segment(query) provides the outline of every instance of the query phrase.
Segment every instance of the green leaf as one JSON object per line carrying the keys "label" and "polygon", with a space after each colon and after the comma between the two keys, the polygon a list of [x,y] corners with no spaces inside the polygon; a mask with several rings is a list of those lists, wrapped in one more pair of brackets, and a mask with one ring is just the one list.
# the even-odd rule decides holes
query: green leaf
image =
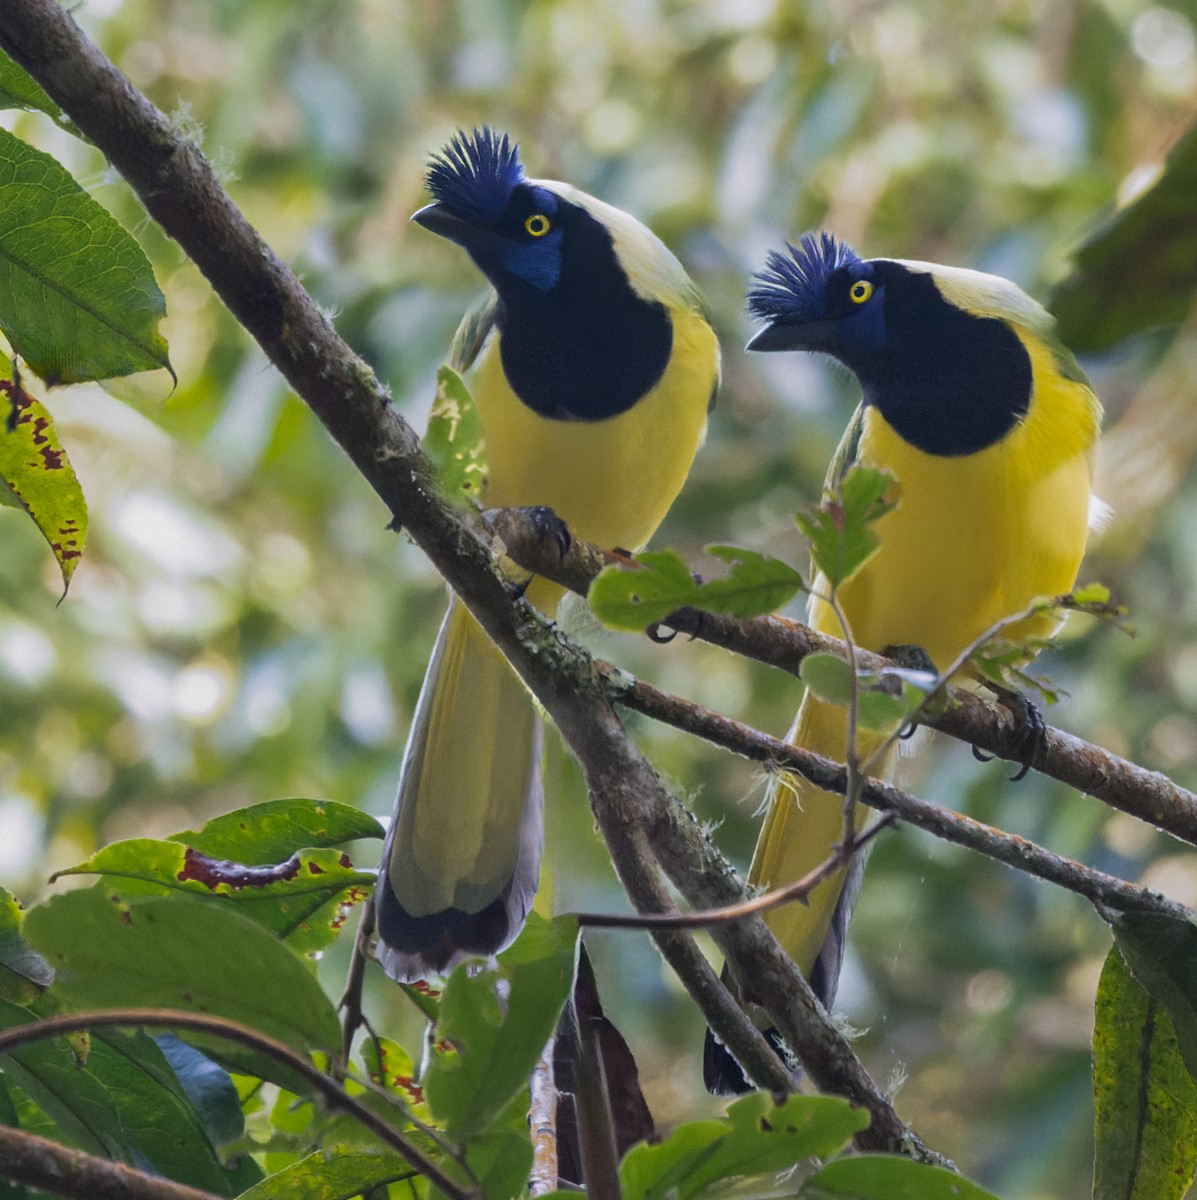
{"label": "green leaf", "polygon": [[602,622],[612,628],[640,632],[689,603],[697,591],[697,585],[686,563],[675,550],[644,551],[636,557],[637,568],[612,565],[604,568],[591,584],[587,598],[591,609]]}
{"label": "green leaf", "polygon": [[[200,1116],[180,1086],[170,1066],[153,1040],[144,1034],[106,1030],[89,1038],[85,1061],[74,1053],[63,1039],[33,1043],[5,1055],[5,1067],[18,1085],[58,1124],[62,1135],[83,1148],[228,1197],[236,1194],[230,1175],[219,1161]],[[0,1028],[28,1024],[35,1018],[27,1011],[0,1001]]]}
{"label": "green leaf", "polygon": [[1097,606],[1109,604],[1111,599],[1110,589],[1105,585],[1095,582],[1074,589],[1070,594],[1071,601],[1078,606]]}
{"label": "green leaf", "polygon": [[[928,687],[934,678],[925,672],[900,669],[886,671],[883,678],[873,671],[860,671],[857,675],[857,717],[860,728],[880,732],[890,732],[917,710],[927,696]],[[811,693],[823,702],[843,707],[849,705],[853,683],[851,668],[846,660],[829,653],[815,653],[805,657],[800,664],[799,675]]]}
{"label": "green leaf", "polygon": [[52,982],[54,973],[48,962],[25,943],[21,930],[23,910],[12,894],[0,886],[0,997],[11,1001],[15,1004],[26,1004],[32,1001]]}
{"label": "green leaf", "polygon": [[240,1136],[244,1130],[244,1115],[236,1088],[229,1073],[206,1055],[170,1032],[155,1035],[154,1041],[171,1068],[179,1084],[202,1121],[209,1138],[214,1145],[223,1145]]}
{"label": "green leaf", "polygon": [[858,700],[858,724],[864,730],[886,733],[894,729],[917,708],[924,694],[905,685],[900,696],[891,695],[888,691],[865,689],[861,691]]}
{"label": "green leaf", "polygon": [[429,1108],[453,1139],[464,1142],[484,1130],[527,1083],[569,997],[577,951],[577,922],[571,917],[558,917],[548,921],[533,913],[517,941],[499,957],[497,969],[477,970],[477,964],[464,964],[453,970],[441,998],[436,1038],[450,1042],[455,1049],[435,1056],[426,1073],[424,1087]]}
{"label": "green leaf", "polygon": [[370,1190],[415,1175],[411,1165],[398,1155],[318,1151],[269,1176],[241,1194],[239,1200],[350,1200]]}
{"label": "green leaf", "polygon": [[340,1042],[336,1012],[304,962],[261,927],[226,904],[207,903],[179,893],[167,896],[122,895],[105,886],[58,895],[27,913],[24,929],[29,942],[44,954],[58,974],[52,991],[72,1009],[157,1006],[216,1014],[252,1027],[301,1051],[335,1049]]}
{"label": "green leaf", "polygon": [[1117,947],[1108,954],[1097,990],[1093,1047],[1093,1070],[1096,1116],[1095,1135],[1094,1200],[1178,1200],[1185,1195],[1197,1168],[1197,1087],[1185,1066],[1168,1012],[1132,974]]}
{"label": "green leaf", "polygon": [[5,198],[0,210],[0,330],[27,365],[50,385],[102,379],[170,366],[165,342],[156,329],[166,307],[148,260],[136,242],[99,204],[90,198],[55,160],[0,129],[0,190]]}
{"label": "green leaf", "polygon": [[848,471],[833,492],[828,493],[819,507],[808,513],[799,513],[796,518],[798,525],[811,544],[812,561],[833,589],[843,584],[868,561],[880,546],[880,540],[872,525],[895,507],[898,501],[885,498],[895,490],[895,481],[889,473],[857,465]]}
{"label": "green leaf", "polygon": [[202,1120],[155,1041],[142,1031],[131,1032],[109,1029],[93,1033],[87,1064],[111,1093],[119,1111],[124,1134],[140,1159],[152,1164],[152,1169],[172,1179],[227,1196],[236,1194],[230,1175],[220,1163]]}
{"label": "green leaf", "polygon": [[19,108],[44,112],[60,123],[65,121],[64,115],[56,103],[52,101],[28,73],[4,53],[0,51],[0,109]]}
{"label": "green leaf", "polygon": [[688,1200],[734,1177],[771,1175],[788,1170],[805,1159],[839,1153],[855,1133],[868,1125],[868,1114],[838,1097],[790,1096],[779,1107],[766,1093],[753,1093],[730,1105],[725,1119],[686,1123],[658,1145],[640,1144],[630,1150],[619,1167],[624,1200]]}
{"label": "green leaf", "polygon": [[83,863],[55,875],[97,874],[126,881],[126,894],[176,892],[231,901],[238,911],[287,942],[296,953],[312,955],[334,942],[344,926],[348,909],[367,898],[375,882],[375,874],[355,869],[345,854],[337,849],[299,850],[282,863],[272,867],[253,867],[205,856],[175,840],[131,839],[110,844]]}
{"label": "green leaf", "polygon": [[1078,351],[1097,351],[1111,346],[1130,335],[1153,327],[1175,325],[1187,315],[1197,291],[1197,204],[1197,123],[1190,127],[1170,152],[1163,173],[1156,182],[1129,205],[1116,213],[1074,253],[1075,268],[1054,292],[1050,306],[1057,317],[1061,339]]}
{"label": "green leaf", "polygon": [[1197,1081],[1197,923],[1160,914],[1127,911],[1114,918],[1112,926],[1117,946],[1138,980],[1158,1002],[1164,1005],[1171,1019],[1182,1056],[1191,1076]]}
{"label": "green leaf", "polygon": [[284,799],[259,803],[209,820],[199,831],[188,830],[174,835],[170,840],[190,846],[212,857],[253,865],[280,863],[297,851],[310,848],[339,846],[359,839],[384,837],[384,831],[376,819],[355,807],[331,801],[304,799]]}
{"label": "green leaf", "polygon": [[833,654],[820,652],[807,655],[801,662],[799,670],[800,678],[817,698],[831,704],[845,707],[850,701],[853,684],[852,670],[847,661]]}
{"label": "green leaf", "polygon": [[691,606],[707,611],[745,618],[772,612],[789,602],[805,584],[801,575],[786,563],[769,555],[738,547],[716,544],[705,546],[705,552],[727,564],[730,569],[725,577],[702,581],[697,588],[697,595]]}
{"label": "green leaf", "polygon": [[[56,1122],[62,1134],[71,1143],[90,1154],[120,1158],[125,1150],[119,1117],[112,1098],[93,1072],[77,1059],[63,1039],[39,1041],[11,1051],[3,1056],[4,1069],[22,1091]],[[29,1024],[37,1019],[34,1013],[0,999],[0,1029]]]}
{"label": "green leaf", "polygon": [[485,446],[481,418],[465,380],[452,368],[444,364],[438,369],[436,395],[422,443],[424,449],[435,465],[438,483],[445,494],[454,499],[477,500],[481,493],[486,473]]}
{"label": "green leaf", "polygon": [[51,548],[58,563],[65,587],[69,584],[83,552],[88,528],[88,509],[77,476],[59,440],[49,411],[17,382],[10,360],[0,353],[0,392],[8,402],[0,398],[0,479],[19,506],[29,515]]}
{"label": "green leaf", "polygon": [[379,1036],[364,1039],[360,1051],[363,1065],[369,1078],[378,1085],[398,1095],[417,1115],[427,1116],[422,1110],[424,1105],[423,1091],[416,1081],[418,1069],[405,1049],[393,1040]]}
{"label": "green leaf", "polygon": [[533,1148],[527,1121],[529,1097],[526,1090],[519,1092],[499,1119],[471,1140],[466,1150],[466,1162],[472,1176],[479,1181],[481,1194],[491,1200],[524,1200],[533,1163]]}
{"label": "green leaf", "polygon": [[905,1157],[875,1154],[839,1159],[827,1165],[806,1180],[804,1195],[823,1197],[843,1197],[849,1200],[997,1200],[992,1194],[958,1174],[945,1168],[915,1162]]}
{"label": "green leaf", "polygon": [[674,550],[644,552],[636,557],[637,568],[609,565],[594,580],[588,594],[589,604],[599,619],[612,628],[638,632],[666,618],[682,606],[740,617],[750,617],[771,611],[786,603],[804,585],[801,576],[783,561],[746,549],[722,545],[707,546],[707,552],[730,566],[726,576],[697,582],[682,557]]}

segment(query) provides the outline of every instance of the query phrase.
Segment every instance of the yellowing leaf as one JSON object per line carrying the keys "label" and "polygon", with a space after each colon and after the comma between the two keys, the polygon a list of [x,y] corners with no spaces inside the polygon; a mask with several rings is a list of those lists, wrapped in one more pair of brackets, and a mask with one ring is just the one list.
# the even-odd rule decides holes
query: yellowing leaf
{"label": "yellowing leaf", "polygon": [[0,429],[0,479],[34,522],[52,549],[67,588],[83,552],[88,528],[88,512],[80,484],[55,431],[51,415],[41,403],[22,388],[15,378],[0,380],[0,392],[8,399],[7,412],[0,401],[0,411],[6,419]]}

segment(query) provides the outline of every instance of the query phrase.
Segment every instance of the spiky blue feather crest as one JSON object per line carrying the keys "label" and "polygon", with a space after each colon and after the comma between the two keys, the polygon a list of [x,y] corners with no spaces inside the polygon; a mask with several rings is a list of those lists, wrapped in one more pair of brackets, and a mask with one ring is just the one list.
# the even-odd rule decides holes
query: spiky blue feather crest
{"label": "spiky blue feather crest", "polygon": [[747,295],[749,313],[759,320],[783,319],[794,322],[815,321],[822,315],[825,289],[831,273],[842,267],[861,260],[852,248],[826,231],[802,234],[796,246],[787,242],[788,254],[770,250],[764,268],[756,274]]}
{"label": "spiky blue feather crest", "polygon": [[484,224],[493,224],[504,211],[512,190],[525,178],[518,154],[518,144],[511,142],[507,134],[485,126],[468,134],[462,129],[430,162],[425,183],[435,199],[461,218]]}

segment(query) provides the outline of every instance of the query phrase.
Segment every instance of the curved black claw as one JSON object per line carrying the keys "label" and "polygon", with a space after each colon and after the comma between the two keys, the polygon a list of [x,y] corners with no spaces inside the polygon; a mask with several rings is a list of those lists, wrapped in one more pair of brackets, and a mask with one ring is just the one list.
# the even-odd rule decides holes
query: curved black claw
{"label": "curved black claw", "polygon": [[1016,691],[993,684],[986,684],[1000,703],[1010,711],[1014,718],[1016,728],[1015,737],[1016,759],[1020,765],[1018,771],[1010,777],[1010,781],[1019,782],[1029,773],[1039,752],[1043,748],[1046,738],[1047,724],[1040,708],[1024,695]]}
{"label": "curved black claw", "polygon": [[664,626],[659,622],[654,622],[646,628],[645,632],[647,637],[656,644],[668,644],[677,637],[677,631]]}
{"label": "curved black claw", "polygon": [[537,533],[538,538],[542,543],[552,538],[558,548],[560,557],[564,558],[572,544],[572,538],[567,525],[555,512],[552,508],[545,506],[526,506],[521,510],[532,522]]}

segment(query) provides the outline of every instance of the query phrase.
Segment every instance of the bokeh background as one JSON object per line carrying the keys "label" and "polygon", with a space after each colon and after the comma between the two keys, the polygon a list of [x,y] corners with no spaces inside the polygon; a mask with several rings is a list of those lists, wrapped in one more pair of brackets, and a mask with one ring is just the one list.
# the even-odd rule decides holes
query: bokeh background
{"label": "bokeh background", "polygon": [[[866,254],[919,258],[998,271],[1042,297],[1067,273],[1073,248],[1148,183],[1197,110],[1197,5],[1108,0],[787,4],[766,0],[88,0],[75,14],[125,72],[204,146],[237,201],[391,387],[402,414],[422,428],[437,364],[481,281],[462,252],[407,222],[423,199],[423,164],[457,127],[489,122],[517,136],[531,174],[566,179],[640,216],[677,251],[709,299],[725,351],[725,385],[688,487],[657,538],[701,565],[703,544],[731,541],[804,562],[792,512],[817,499],[826,463],[855,401],[850,380],[799,356],[743,356],[745,280],[780,239],[825,224]],[[0,882],[33,900],[50,875],[118,837],[168,834],[240,805],[283,796],[328,797],[389,813],[406,730],[444,602],[443,586],[311,417],[98,155],[37,116],[4,113],[4,124],[56,155],[143,240],[169,302],[165,328],[179,385],[153,378],[55,391],[48,400],[92,508],[90,549],[64,602],[50,552],[20,514],[0,509]],[[911,830],[880,839],[860,903],[839,1007],[867,1063],[923,1137],[1004,1198],[1087,1196],[1092,1133],[1088,1046],[1095,981],[1110,939],[1095,915],[1076,899]],[[1101,489],[1117,515],[1082,570],[1131,608],[1136,637],[1077,619],[1039,670],[1067,694],[1048,719],[1193,787],[1197,779],[1197,498],[1190,461],[1197,448],[1197,335],[1191,322],[1084,358],[1108,409]],[[1049,780],[1007,782],[1002,764],[978,765],[965,748],[927,740],[905,773],[919,793],[1189,902],[1197,901],[1197,861],[1176,843]],[[663,1126],[715,1109],[700,1087],[701,1020],[641,934],[594,939],[605,1003],[634,1046],[653,1111]],[[597,649],[672,690],[780,734],[798,703],[794,681],[703,647],[589,633]],[[739,865],[748,863],[764,789],[759,773],[729,756],[641,722],[635,733]],[[548,903],[558,910],[624,908],[571,763],[550,747]],[[369,998],[381,1024],[418,1048],[417,1014],[377,979]],[[345,960],[340,947],[320,965],[335,995]]]}

